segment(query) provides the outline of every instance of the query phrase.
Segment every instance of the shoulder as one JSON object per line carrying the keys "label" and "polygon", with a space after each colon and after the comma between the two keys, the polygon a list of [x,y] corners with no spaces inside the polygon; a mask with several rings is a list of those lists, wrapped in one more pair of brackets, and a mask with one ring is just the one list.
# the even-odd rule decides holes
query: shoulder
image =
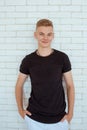
{"label": "shoulder", "polygon": [[64,52],[54,49],[56,53],[57,56],[61,58],[65,58],[64,59],[68,57],[68,55]]}
{"label": "shoulder", "polygon": [[32,57],[33,59],[35,55],[35,51],[27,55],[25,55],[25,58],[24,56],[23,60],[28,61],[32,59]]}

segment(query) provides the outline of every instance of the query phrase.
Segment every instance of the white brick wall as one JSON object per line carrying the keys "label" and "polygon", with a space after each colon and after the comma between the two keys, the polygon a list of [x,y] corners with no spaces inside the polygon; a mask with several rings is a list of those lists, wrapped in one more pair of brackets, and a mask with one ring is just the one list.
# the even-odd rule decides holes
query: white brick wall
{"label": "white brick wall", "polygon": [[[37,20],[41,18],[48,18],[52,20],[54,24],[55,35],[55,39],[52,45],[52,47],[53,47],[62,51],[63,51],[68,54],[71,60],[73,71],[73,75],[75,86],[76,95],[75,99],[75,103],[74,116],[72,121],[70,125],[70,130],[86,130],[87,128],[87,100],[86,102],[87,94],[87,0],[43,0],[45,1],[37,0],[0,0],[0,129],[5,130],[26,130],[26,127],[24,123],[24,120],[22,120],[17,111],[17,107],[16,104],[14,91],[15,89],[15,85],[18,73],[19,66],[22,59],[25,55],[32,52],[37,46],[35,39],[33,38],[33,34]],[[28,96],[28,92],[26,92],[27,88],[30,93],[30,83],[26,82],[24,89],[25,93],[24,93],[26,97]]]}

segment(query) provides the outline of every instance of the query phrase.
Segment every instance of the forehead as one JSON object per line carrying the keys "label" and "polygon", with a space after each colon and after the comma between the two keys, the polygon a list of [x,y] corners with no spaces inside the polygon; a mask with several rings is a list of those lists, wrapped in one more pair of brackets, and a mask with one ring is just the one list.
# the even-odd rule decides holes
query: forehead
{"label": "forehead", "polygon": [[37,28],[36,31],[36,32],[49,33],[53,33],[53,27],[49,26],[41,26]]}

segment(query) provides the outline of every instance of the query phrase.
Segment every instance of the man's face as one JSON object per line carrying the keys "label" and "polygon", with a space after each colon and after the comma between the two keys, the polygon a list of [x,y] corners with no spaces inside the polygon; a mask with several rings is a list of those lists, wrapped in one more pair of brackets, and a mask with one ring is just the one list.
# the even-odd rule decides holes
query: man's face
{"label": "man's face", "polygon": [[41,47],[50,47],[52,41],[54,37],[54,35],[53,28],[50,26],[44,27],[46,26],[42,26],[37,28],[35,33],[34,34],[34,35],[38,42],[38,45]]}

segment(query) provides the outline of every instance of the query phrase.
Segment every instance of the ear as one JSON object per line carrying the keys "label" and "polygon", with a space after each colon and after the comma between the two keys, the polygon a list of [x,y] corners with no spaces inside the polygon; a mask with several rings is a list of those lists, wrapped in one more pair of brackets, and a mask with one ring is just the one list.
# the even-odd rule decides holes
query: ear
{"label": "ear", "polygon": [[54,32],[53,34],[53,40],[54,38]]}
{"label": "ear", "polygon": [[34,38],[37,38],[36,33],[35,31],[34,34]]}

